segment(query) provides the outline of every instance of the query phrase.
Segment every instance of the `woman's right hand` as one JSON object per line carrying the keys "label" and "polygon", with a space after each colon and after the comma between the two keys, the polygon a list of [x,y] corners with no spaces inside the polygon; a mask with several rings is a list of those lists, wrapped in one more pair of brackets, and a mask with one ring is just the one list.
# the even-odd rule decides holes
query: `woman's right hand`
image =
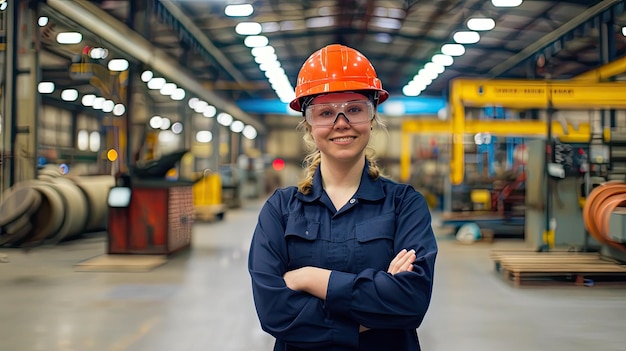
{"label": "woman's right hand", "polygon": [[412,249],[408,251],[406,249],[402,249],[391,262],[387,272],[393,275],[397,273],[408,271],[413,271],[413,263],[416,259],[415,250]]}

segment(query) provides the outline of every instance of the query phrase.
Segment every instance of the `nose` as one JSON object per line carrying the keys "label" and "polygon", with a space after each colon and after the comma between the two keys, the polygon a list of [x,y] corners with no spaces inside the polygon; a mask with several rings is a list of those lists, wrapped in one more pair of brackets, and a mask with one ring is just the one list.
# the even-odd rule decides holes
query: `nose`
{"label": "nose", "polygon": [[[349,126],[350,124],[350,122],[346,115],[342,112],[341,112],[339,113],[338,113],[333,123],[334,126],[336,127],[339,121],[340,122],[344,123]],[[340,116],[343,116],[343,118],[340,118]]]}

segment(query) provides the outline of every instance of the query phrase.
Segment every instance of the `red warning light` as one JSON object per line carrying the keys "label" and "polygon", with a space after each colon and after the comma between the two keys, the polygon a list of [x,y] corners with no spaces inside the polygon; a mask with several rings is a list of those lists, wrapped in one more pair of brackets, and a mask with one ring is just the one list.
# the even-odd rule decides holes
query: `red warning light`
{"label": "red warning light", "polygon": [[283,170],[285,166],[285,162],[283,159],[277,158],[272,163],[272,167],[274,170],[279,171]]}

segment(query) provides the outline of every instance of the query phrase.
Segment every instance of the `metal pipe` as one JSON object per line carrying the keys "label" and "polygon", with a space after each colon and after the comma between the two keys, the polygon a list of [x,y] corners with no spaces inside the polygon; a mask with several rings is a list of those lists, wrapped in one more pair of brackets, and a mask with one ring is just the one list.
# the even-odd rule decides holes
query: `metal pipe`
{"label": "metal pipe", "polygon": [[528,46],[518,53],[510,57],[506,60],[492,68],[487,74],[490,77],[497,77],[504,73],[551,43],[559,39],[559,38],[591,18],[610,8],[614,5],[622,1],[623,0],[605,0],[592,7],[582,12],[571,20],[542,38]]}
{"label": "metal pipe", "polygon": [[263,133],[267,130],[259,121],[242,111],[238,106],[213,92],[206,90],[196,79],[193,75],[165,52],[155,47],[145,38],[90,2],[83,0],[68,1],[64,0],[48,0],[47,4],[81,26],[148,66],[159,72],[178,85],[193,93],[199,98],[203,99],[217,108],[226,112],[245,123],[249,124],[255,127],[259,133]]}

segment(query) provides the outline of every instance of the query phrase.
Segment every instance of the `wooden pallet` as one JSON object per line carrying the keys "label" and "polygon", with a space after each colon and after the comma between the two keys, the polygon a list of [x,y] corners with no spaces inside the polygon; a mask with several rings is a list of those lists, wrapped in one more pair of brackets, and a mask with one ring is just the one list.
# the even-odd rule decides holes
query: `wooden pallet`
{"label": "wooden pallet", "polygon": [[563,281],[572,282],[577,285],[591,285],[597,280],[610,280],[614,282],[626,283],[626,266],[615,261],[601,256],[597,253],[587,253],[560,251],[543,252],[527,251],[509,251],[501,250],[490,253],[496,265],[496,270],[502,272],[507,281],[512,280],[516,287],[528,282],[552,282]]}

